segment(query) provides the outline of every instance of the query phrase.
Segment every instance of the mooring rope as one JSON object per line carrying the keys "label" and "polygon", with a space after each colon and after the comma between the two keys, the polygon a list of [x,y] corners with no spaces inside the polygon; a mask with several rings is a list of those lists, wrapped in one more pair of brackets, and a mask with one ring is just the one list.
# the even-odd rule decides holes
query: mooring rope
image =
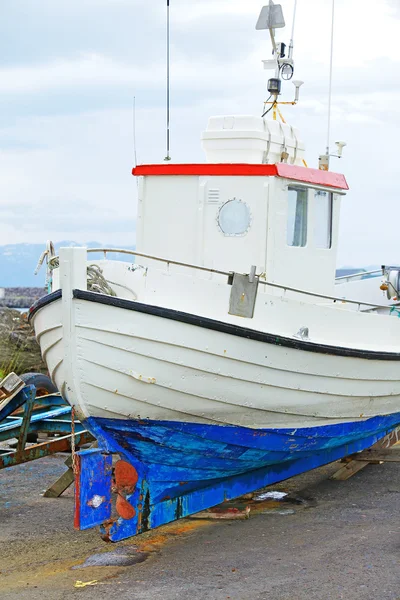
{"label": "mooring rope", "polygon": [[87,290],[90,291],[103,294],[110,296],[115,296],[117,295],[104,276],[103,271],[98,265],[93,264],[87,267]]}
{"label": "mooring rope", "polygon": [[[110,282],[104,277],[103,270],[98,265],[92,264],[87,267],[87,287],[88,291],[99,293],[110,296],[118,296],[109,283],[113,283],[115,282]],[[35,271],[35,275],[38,273],[45,259],[47,263],[46,285],[48,288],[52,281],[52,271],[59,268],[59,257],[55,255],[53,243],[49,241],[45,250],[40,257]],[[52,289],[48,289],[49,293]],[[125,288],[131,291],[130,288]]]}

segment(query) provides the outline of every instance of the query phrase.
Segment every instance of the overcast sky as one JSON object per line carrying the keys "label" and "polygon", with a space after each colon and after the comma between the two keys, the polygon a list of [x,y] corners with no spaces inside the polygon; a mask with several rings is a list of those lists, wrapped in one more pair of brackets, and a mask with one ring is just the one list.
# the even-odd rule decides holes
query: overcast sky
{"label": "overcast sky", "polygon": [[[80,242],[95,240],[108,244],[123,245],[135,244],[136,185],[131,173],[133,160],[132,105],[136,96],[137,150],[139,162],[160,162],[165,155],[165,0],[2,0],[0,10],[0,244],[70,239]],[[400,0],[336,0],[332,140],[347,141],[343,160],[332,159],[331,169],[344,172],[352,189],[343,202],[338,264],[399,263],[400,198],[398,178],[400,119]],[[263,0],[171,0],[172,120],[172,156],[175,161],[204,161],[199,139],[210,114],[260,114],[268,73],[262,70],[261,59],[270,58],[270,43],[265,33],[254,29]],[[295,40],[296,78],[305,80],[299,106],[285,109],[286,119],[300,128],[310,166],[317,166],[318,154],[325,150],[331,0],[298,0]],[[280,40],[289,42],[294,0],[282,0],[287,27],[279,32]],[[286,95],[291,99],[292,85],[286,84]]]}

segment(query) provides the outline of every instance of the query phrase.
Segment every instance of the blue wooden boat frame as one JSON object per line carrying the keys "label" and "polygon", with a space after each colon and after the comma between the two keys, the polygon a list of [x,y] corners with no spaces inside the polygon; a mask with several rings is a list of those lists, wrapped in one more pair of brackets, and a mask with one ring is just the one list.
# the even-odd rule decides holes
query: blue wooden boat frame
{"label": "blue wooden boat frame", "polygon": [[[0,412],[0,443],[15,438],[19,441],[15,450],[0,448],[0,469],[9,467],[40,458],[58,452],[71,450],[71,408],[62,398],[59,393],[36,398],[36,388],[32,385],[27,385],[12,398]],[[26,447],[28,433],[45,432],[56,434],[65,434],[55,439]],[[78,421],[75,425],[75,441],[76,447],[94,440],[91,435]],[[12,414],[23,407],[23,416]]]}

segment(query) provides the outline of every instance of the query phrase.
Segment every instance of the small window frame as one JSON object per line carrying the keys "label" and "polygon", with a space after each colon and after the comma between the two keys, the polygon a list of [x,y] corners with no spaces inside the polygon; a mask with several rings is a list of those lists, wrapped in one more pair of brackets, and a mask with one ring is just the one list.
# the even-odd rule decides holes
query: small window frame
{"label": "small window frame", "polygon": [[[287,209],[286,222],[286,243],[289,248],[304,248],[308,246],[309,228],[309,218],[310,208],[309,195],[309,188],[295,185],[289,185],[287,189],[287,198],[286,205]],[[291,203],[290,192],[297,192],[296,203],[294,207],[294,215],[289,204]],[[293,224],[291,235],[292,243],[290,240],[289,235],[290,231],[289,228],[291,220]],[[296,225],[300,220],[302,221],[301,228],[296,232]],[[298,202],[299,198],[299,194],[301,194],[302,198],[301,202],[303,206]],[[297,238],[299,243],[295,243]]]}
{"label": "small window frame", "polygon": [[[314,214],[313,235],[315,248],[319,250],[328,250],[332,249],[333,235],[333,214],[334,194],[332,191],[324,189],[314,189]],[[323,244],[319,242],[318,237],[320,233],[321,222],[318,222],[318,208],[317,203],[321,202],[321,198],[317,198],[323,194],[327,196],[328,202],[328,208],[327,212],[324,216],[328,217],[326,242]]]}

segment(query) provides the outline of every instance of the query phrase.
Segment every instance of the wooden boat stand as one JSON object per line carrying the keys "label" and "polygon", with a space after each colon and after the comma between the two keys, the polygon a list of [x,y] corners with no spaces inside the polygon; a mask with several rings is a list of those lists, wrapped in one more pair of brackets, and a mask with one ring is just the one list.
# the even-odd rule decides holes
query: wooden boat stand
{"label": "wooden boat stand", "polygon": [[[0,442],[9,442],[8,446],[0,446],[0,469],[10,467],[60,452],[71,451],[72,428],[71,409],[58,393],[37,398],[35,386],[27,385],[14,373],[10,373],[7,377],[0,381]],[[75,446],[79,447],[93,441],[93,437],[78,421],[75,425]],[[47,441],[31,444],[29,440],[36,440],[39,433],[47,436]],[[15,439],[17,440],[16,448],[12,446]]]}
{"label": "wooden boat stand", "polygon": [[400,427],[391,432],[368,449],[358,453],[354,454],[342,459],[343,466],[330,477],[330,479],[340,481],[345,481],[370,464],[382,464],[385,462],[400,462]]}

